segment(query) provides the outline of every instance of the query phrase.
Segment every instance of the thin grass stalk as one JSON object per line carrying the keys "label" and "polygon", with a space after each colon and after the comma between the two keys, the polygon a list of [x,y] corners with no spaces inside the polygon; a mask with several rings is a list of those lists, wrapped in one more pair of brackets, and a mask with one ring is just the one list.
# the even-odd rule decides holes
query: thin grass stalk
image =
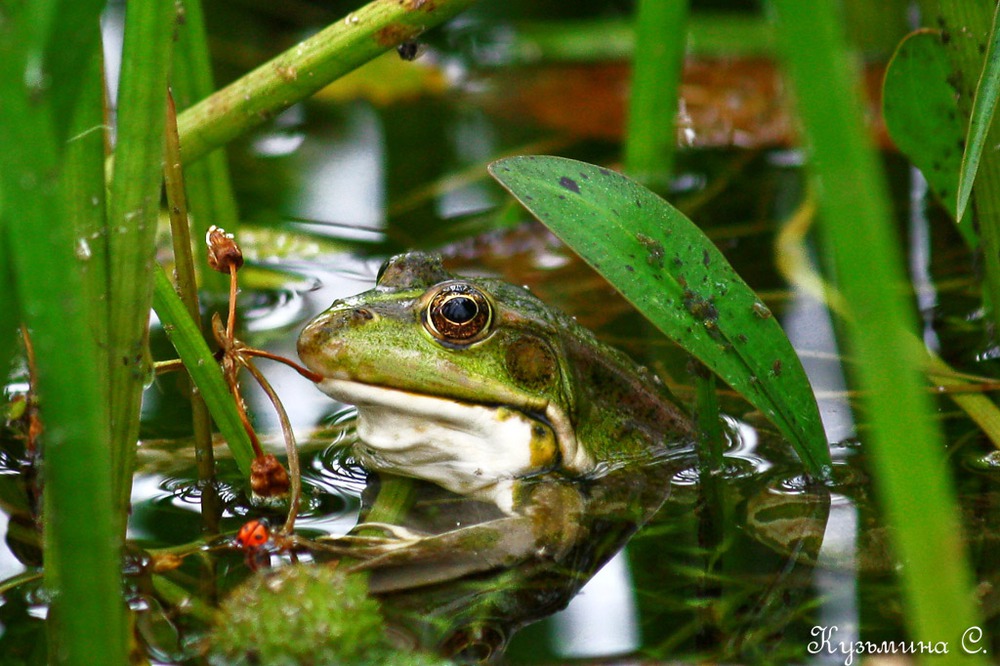
{"label": "thin grass stalk", "polygon": [[114,153],[115,166],[109,195],[109,271],[108,290],[109,318],[108,331],[111,438],[116,499],[123,510],[128,505],[139,425],[139,413],[144,383],[153,373],[147,347],[149,314],[152,300],[152,281],[155,267],[154,244],[159,212],[167,85],[174,17],[174,0],[144,0],[129,3],[127,8],[118,101],[117,143]]}
{"label": "thin grass stalk", "polygon": [[668,185],[677,143],[676,121],[681,76],[685,53],[688,0],[639,0],[635,20],[635,51],[632,68],[632,78],[624,160],[626,172],[641,182],[654,187]]}
{"label": "thin grass stalk", "polygon": [[[224,149],[209,152],[205,158],[190,165],[185,169],[188,206],[194,238],[203,238],[212,224],[234,233],[238,230],[239,214],[231,183],[228,161]],[[172,87],[178,109],[183,110],[216,91],[213,77],[201,0],[182,0],[183,21],[177,26],[177,40],[175,45],[172,78]],[[201,271],[202,287],[217,293],[223,293],[227,285],[222,275],[214,271]],[[206,266],[206,245],[198,243],[195,250],[199,266]]]}
{"label": "thin grass stalk", "polygon": [[[798,107],[812,150],[811,167],[819,183],[821,226],[840,289],[851,318],[846,324],[851,351],[857,357],[856,378],[865,391],[872,427],[869,447],[888,524],[895,530],[894,549],[904,565],[900,573],[907,607],[906,620],[911,640],[958,645],[963,632],[976,623],[971,585],[949,468],[944,457],[942,437],[931,417],[935,411],[920,382],[921,357],[909,342],[916,325],[912,305],[903,300],[904,273],[897,240],[892,233],[887,187],[873,148],[869,145],[857,93],[858,83],[845,47],[842,23],[832,0],[770,0],[778,21],[779,44],[797,95]],[[950,654],[940,659],[976,663],[974,656]]]}
{"label": "thin grass stalk", "polygon": [[[166,120],[164,182],[173,245],[178,292],[193,322],[200,327],[201,318],[183,175],[176,124],[176,111],[172,96],[168,94],[168,107]],[[215,472],[211,417],[204,399],[189,377],[184,377],[182,388],[191,403],[193,436],[196,466],[201,489],[202,519],[205,530],[210,533],[218,533],[219,499],[213,488]]]}
{"label": "thin grass stalk", "polygon": [[390,2],[375,0],[353,12],[182,113],[178,120],[184,164],[189,164],[276,115],[293,104],[309,96],[336,79],[400,43],[417,37],[427,30],[448,20],[471,5],[475,0],[398,0]]}
{"label": "thin grass stalk", "polygon": [[99,386],[100,360],[81,336],[90,319],[88,299],[75,250],[76,238],[65,193],[79,190],[66,184],[63,157],[65,143],[57,138],[51,97],[62,78],[85,78],[91,53],[60,67],[80,66],[80,70],[49,70],[50,86],[41,89],[25,76],[28,56],[40,53],[37,39],[47,40],[46,31],[27,24],[43,15],[59,17],[60,3],[36,1],[6,12],[0,38],[0,113],[0,197],[4,202],[0,220],[10,254],[4,264],[13,267],[21,312],[38,354],[36,383],[44,426],[45,518],[44,522],[46,582],[55,593],[49,621],[51,663],[86,664],[126,664],[125,615],[120,589],[119,521],[113,509],[110,470]]}

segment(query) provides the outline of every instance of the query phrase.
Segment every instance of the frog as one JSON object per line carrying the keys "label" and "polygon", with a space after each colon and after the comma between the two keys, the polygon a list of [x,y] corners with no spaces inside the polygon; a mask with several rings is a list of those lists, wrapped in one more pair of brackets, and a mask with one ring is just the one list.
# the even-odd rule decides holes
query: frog
{"label": "frog", "polygon": [[308,368],[323,378],[316,386],[334,399],[358,406],[359,459],[364,467],[430,480],[453,491],[492,501],[509,513],[514,511],[514,486],[518,478],[547,471],[583,476],[673,447],[689,447],[694,427],[655,374],[601,341],[572,318],[546,305],[524,288],[491,278],[465,279],[446,272],[439,256],[413,252],[390,258],[379,271],[375,289],[338,301],[307,325],[298,339],[298,354]]}
{"label": "frog", "polygon": [[[373,289],[337,301],[305,326],[298,340],[298,354],[306,367],[321,378],[315,385],[328,396],[358,408],[353,458],[368,471],[418,479],[496,509],[494,516],[482,523],[429,536],[388,529],[406,548],[379,548],[372,561],[384,569],[389,560],[401,565],[465,550],[476,553],[460,566],[448,566],[448,577],[539,559],[581,562],[580,544],[597,536],[599,515],[630,516],[608,541],[619,545],[658,508],[669,492],[671,462],[692,454],[696,434],[691,420],[657,376],[524,288],[496,278],[468,278],[446,272],[440,256],[416,251],[391,257],[381,266]],[[616,549],[586,557],[593,569]]]}

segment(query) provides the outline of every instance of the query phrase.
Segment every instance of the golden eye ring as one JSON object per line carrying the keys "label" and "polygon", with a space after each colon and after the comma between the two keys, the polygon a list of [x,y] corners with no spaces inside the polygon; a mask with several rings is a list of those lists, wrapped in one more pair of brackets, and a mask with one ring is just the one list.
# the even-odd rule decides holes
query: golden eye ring
{"label": "golden eye ring", "polygon": [[435,339],[448,346],[465,346],[483,339],[490,333],[493,316],[493,306],[486,294],[473,285],[461,281],[438,286],[429,300],[422,317],[424,326]]}

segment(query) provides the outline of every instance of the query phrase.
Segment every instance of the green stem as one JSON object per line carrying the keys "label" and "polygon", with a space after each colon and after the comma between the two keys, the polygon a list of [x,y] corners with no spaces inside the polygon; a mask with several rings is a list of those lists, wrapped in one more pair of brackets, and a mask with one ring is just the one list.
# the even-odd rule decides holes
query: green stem
{"label": "green stem", "polygon": [[218,364],[204,339],[162,268],[158,267],[152,272],[155,285],[153,304],[167,334],[203,397],[212,416],[226,440],[235,460],[245,479],[250,479],[254,452],[248,436],[236,411],[232,397]]}
{"label": "green stem", "polygon": [[444,22],[470,6],[474,0],[438,0],[434,3],[423,0],[376,0],[355,11],[185,111],[177,118],[184,162],[191,163],[314,93],[336,79],[400,43],[415,38],[428,29]]}
{"label": "green stem", "polygon": [[695,417],[698,425],[699,451],[703,479],[724,469],[724,439],[720,421],[720,412],[716,388],[715,375],[699,363],[697,370],[693,373],[695,386]]}
{"label": "green stem", "polygon": [[[887,188],[876,154],[868,143],[855,76],[844,44],[843,27],[832,0],[771,0],[778,22],[779,43],[794,86],[800,114],[812,151],[814,173],[822,182],[820,205],[822,230],[850,319],[847,323],[851,350],[858,359],[857,374],[871,418],[870,452],[888,524],[895,530],[895,552],[903,563],[901,578],[907,605],[906,621],[912,640],[957,645],[963,631],[976,624],[971,585],[942,438],[931,417],[935,411],[920,382],[921,357],[909,342],[916,327],[914,314],[895,286],[905,283],[897,239],[893,237]],[[974,658],[964,654],[943,658],[967,663]]]}
{"label": "green stem", "polygon": [[128,505],[143,386],[152,371],[147,348],[148,314],[151,306],[155,240],[159,211],[167,84],[174,18],[174,0],[145,0],[130,2],[127,8],[118,102],[118,139],[114,154],[115,165],[109,196],[108,350],[112,456],[116,499],[123,510]]}
{"label": "green stem", "polygon": [[[186,168],[186,185],[190,222],[199,241],[195,248],[199,266],[206,267],[207,245],[201,241],[211,225],[216,225],[231,233],[237,232],[239,214],[230,178],[229,167],[225,150],[210,151],[207,156]],[[172,87],[178,110],[184,110],[217,90],[213,78],[201,0],[182,0],[184,20],[177,27],[177,40],[174,52]],[[203,288],[219,293],[228,290],[228,279],[217,271],[203,270],[201,274]]]}
{"label": "green stem", "polygon": [[664,187],[668,184],[677,143],[675,120],[678,107],[679,88],[685,53],[685,26],[688,9],[687,0],[640,0],[637,8],[636,31],[636,45],[632,77],[628,124],[626,133],[625,170],[644,184]]}
{"label": "green stem", "polygon": [[[77,113],[69,127],[71,136],[66,145],[65,168],[66,195],[70,217],[77,235],[76,253],[83,260],[80,265],[88,300],[91,304],[88,341],[94,353],[104,358],[107,335],[107,256],[106,193],[103,175],[106,135],[104,128],[105,113],[103,75],[103,58],[99,50],[95,50],[94,57],[83,78],[87,83],[80,92]],[[106,369],[102,368],[100,400],[102,405],[108,405],[107,392]],[[99,30],[95,23],[93,31]]]}
{"label": "green stem", "polygon": [[[192,320],[200,330],[201,318],[184,186],[184,180],[176,124],[176,112],[172,97],[168,95],[165,150],[164,180],[175,262],[175,272],[180,296],[185,305]],[[219,501],[211,486],[215,476],[214,452],[212,446],[212,432],[210,415],[202,395],[195,390],[189,379],[183,383],[191,405],[194,447],[198,476],[202,490],[202,516],[205,528],[210,533],[218,532]]]}

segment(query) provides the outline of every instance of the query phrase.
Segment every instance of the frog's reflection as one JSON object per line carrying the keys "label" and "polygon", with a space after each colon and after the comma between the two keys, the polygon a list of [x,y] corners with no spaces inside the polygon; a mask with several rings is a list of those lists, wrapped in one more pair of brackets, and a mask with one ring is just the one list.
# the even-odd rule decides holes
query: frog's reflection
{"label": "frog's reflection", "polygon": [[[487,660],[501,654],[510,636],[518,628],[560,610],[594,574],[658,508],[668,494],[670,478],[678,461],[664,458],[637,468],[619,468],[588,479],[572,480],[548,474],[526,480],[523,489],[530,508],[524,515],[508,515],[493,504],[459,496],[426,481],[387,476],[372,479],[363,496],[366,509],[354,535],[366,535],[345,552],[355,569],[368,571],[370,591],[381,598],[387,618],[400,641],[432,649],[467,662]],[[401,502],[410,508],[394,523],[372,522],[371,517],[395,512]]]}

